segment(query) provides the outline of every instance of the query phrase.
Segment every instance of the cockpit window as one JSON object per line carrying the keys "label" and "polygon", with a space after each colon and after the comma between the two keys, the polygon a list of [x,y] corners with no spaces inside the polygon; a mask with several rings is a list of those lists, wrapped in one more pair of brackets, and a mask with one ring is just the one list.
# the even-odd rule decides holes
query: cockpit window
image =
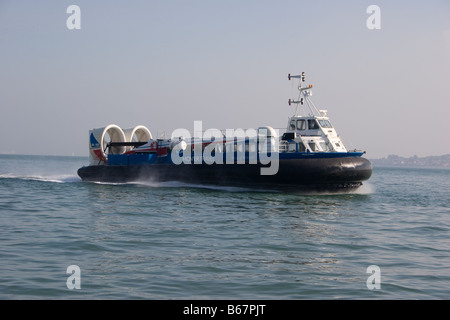
{"label": "cockpit window", "polygon": [[291,120],[290,123],[290,130],[295,130],[295,120]]}
{"label": "cockpit window", "polygon": [[306,124],[305,120],[299,119],[301,120],[297,120],[297,130],[305,130],[306,128]]}
{"label": "cockpit window", "polygon": [[310,130],[313,129],[319,129],[319,125],[318,124],[314,119],[310,119],[309,121],[308,119],[308,127]]}
{"label": "cockpit window", "polygon": [[324,128],[332,128],[332,127],[331,123],[327,120],[318,120],[321,127]]}

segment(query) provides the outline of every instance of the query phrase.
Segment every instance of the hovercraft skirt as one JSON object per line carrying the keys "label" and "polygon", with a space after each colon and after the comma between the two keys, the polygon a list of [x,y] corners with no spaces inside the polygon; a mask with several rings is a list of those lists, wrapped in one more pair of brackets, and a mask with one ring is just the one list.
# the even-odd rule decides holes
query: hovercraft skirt
{"label": "hovercraft skirt", "polygon": [[266,166],[259,164],[182,164],[178,165],[170,164],[109,165],[93,165],[80,168],[77,173],[85,181],[124,183],[129,182],[149,181],[154,182],[177,181],[196,184],[246,186],[260,188],[274,187],[279,188],[289,187],[313,189],[329,189],[352,188],[360,186],[362,182],[370,178],[372,171],[371,163],[367,159],[360,157],[339,157],[335,158],[295,159],[279,159],[278,173],[271,175],[261,175],[261,168]]}

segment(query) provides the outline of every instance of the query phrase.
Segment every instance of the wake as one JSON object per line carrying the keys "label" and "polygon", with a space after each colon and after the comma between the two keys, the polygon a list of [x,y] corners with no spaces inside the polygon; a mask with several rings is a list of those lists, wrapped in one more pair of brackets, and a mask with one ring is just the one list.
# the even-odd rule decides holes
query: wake
{"label": "wake", "polygon": [[77,175],[69,174],[48,175],[34,174],[19,175],[17,174],[5,173],[7,174],[0,174],[0,179],[14,179],[30,181],[40,181],[44,182],[63,183],[68,183],[81,182],[81,177],[80,179]]}

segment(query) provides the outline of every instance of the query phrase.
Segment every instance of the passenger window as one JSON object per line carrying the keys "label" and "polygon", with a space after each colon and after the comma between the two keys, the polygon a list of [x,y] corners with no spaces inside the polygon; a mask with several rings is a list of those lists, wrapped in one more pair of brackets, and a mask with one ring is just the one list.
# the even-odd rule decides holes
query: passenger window
{"label": "passenger window", "polygon": [[297,120],[297,130],[305,130],[306,128],[306,124],[305,120]]}
{"label": "passenger window", "polygon": [[301,142],[299,142],[298,145],[298,152],[305,152],[306,150],[305,145]]}
{"label": "passenger window", "polygon": [[288,148],[288,152],[295,152],[296,150],[296,144],[295,142],[291,142],[290,144],[289,142]]}
{"label": "passenger window", "polygon": [[311,151],[314,151],[312,152],[316,151],[316,144],[314,142],[310,142],[312,143],[309,143],[309,148],[310,146]]}
{"label": "passenger window", "polygon": [[281,140],[291,140],[295,139],[295,133],[293,132],[286,132],[288,133],[284,133]]}

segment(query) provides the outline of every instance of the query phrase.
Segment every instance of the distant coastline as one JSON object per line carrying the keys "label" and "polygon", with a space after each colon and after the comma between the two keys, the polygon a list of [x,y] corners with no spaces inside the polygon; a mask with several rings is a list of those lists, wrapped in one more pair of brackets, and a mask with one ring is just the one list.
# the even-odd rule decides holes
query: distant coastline
{"label": "distant coastline", "polygon": [[370,160],[374,166],[384,166],[407,167],[418,167],[441,168],[450,168],[450,153],[445,155],[437,156],[418,157],[416,155],[408,158],[395,155],[390,155],[387,157],[379,159],[370,159]]}
{"label": "distant coastline", "polygon": [[[416,156],[408,157],[403,157],[396,155],[390,155],[386,157],[377,159],[373,159],[369,158],[373,166],[379,166],[406,167],[436,168],[446,168],[450,169],[450,154],[446,154],[439,156],[434,156],[420,157]],[[47,157],[58,157],[79,158],[86,159],[88,156],[62,155],[37,155],[17,154],[14,152],[0,152],[0,156],[18,156]]]}

